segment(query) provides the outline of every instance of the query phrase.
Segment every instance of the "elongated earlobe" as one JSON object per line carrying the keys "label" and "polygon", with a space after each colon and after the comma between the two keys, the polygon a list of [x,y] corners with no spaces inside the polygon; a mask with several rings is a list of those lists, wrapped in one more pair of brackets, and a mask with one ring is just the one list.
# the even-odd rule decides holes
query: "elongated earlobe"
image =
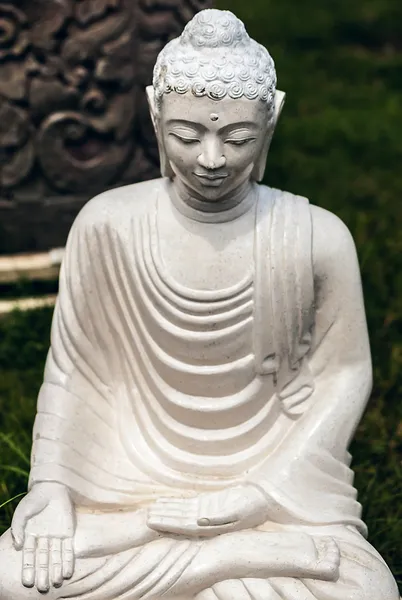
{"label": "elongated earlobe", "polygon": [[171,168],[168,160],[166,154],[163,141],[163,136],[159,126],[159,118],[155,100],[154,90],[153,86],[147,86],[146,90],[146,94],[150,111],[151,118],[155,132],[157,140],[160,159],[160,168],[162,177],[173,178],[174,174]]}
{"label": "elongated earlobe", "polygon": [[283,108],[286,96],[285,92],[280,91],[276,89],[275,100],[275,111],[274,115],[275,125],[276,125]]}
{"label": "elongated earlobe", "polygon": [[275,96],[275,103],[274,114],[272,119],[272,123],[270,128],[270,132],[265,142],[260,156],[255,166],[251,176],[252,180],[258,182],[262,181],[265,172],[267,157],[270,146],[275,129],[277,123],[283,107],[285,100],[285,93],[281,91],[277,90]]}

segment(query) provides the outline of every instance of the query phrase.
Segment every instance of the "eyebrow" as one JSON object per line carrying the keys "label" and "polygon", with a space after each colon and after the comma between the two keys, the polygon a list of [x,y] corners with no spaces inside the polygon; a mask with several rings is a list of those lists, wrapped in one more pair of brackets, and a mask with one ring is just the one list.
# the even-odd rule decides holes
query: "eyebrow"
{"label": "eyebrow", "polygon": [[200,128],[205,130],[206,129],[202,124],[195,122],[182,119],[171,119],[166,122],[166,125],[170,126],[175,125],[180,125],[187,126],[200,129]]}
{"label": "eyebrow", "polygon": [[[254,129],[258,129],[258,126],[254,122],[250,121],[241,121],[239,122],[229,123],[218,130],[218,134],[224,133],[233,129],[241,127],[246,127]],[[199,123],[183,119],[169,119],[166,124],[169,126],[176,125],[188,126],[196,129],[200,129],[205,131],[207,128],[203,125]]]}
{"label": "eyebrow", "polygon": [[233,129],[240,128],[240,127],[247,128],[258,129],[258,127],[255,122],[249,121],[241,121],[239,122],[231,123],[224,126],[220,129],[219,128],[218,133],[224,133]]}

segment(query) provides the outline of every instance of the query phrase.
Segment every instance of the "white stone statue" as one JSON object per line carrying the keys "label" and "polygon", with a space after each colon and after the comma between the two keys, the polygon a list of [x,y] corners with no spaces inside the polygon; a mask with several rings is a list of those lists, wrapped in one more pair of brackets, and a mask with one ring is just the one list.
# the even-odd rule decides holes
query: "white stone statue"
{"label": "white stone statue", "polygon": [[35,419],[29,491],[16,509],[11,528],[0,541],[0,600],[31,600],[46,592],[46,599],[131,600],[164,598],[210,600],[399,600],[397,585],[382,558],[366,540],[347,450],[371,390],[371,362],[358,263],[351,234],[338,218],[301,197],[260,185],[269,146],[285,95],[276,90],[275,66],[267,50],[249,38],[242,23],[229,11],[203,10],[187,25],[181,37],[170,42],[158,57],[149,99],[161,154],[163,178],[108,191],[89,202],[78,216],[69,237],[60,277],[60,292],[53,319],[51,343]]}

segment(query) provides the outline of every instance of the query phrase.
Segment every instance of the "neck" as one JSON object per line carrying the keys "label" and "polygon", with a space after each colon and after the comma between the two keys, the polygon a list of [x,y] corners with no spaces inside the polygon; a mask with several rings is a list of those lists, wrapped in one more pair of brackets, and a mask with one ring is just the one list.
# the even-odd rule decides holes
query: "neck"
{"label": "neck", "polygon": [[209,200],[202,197],[188,187],[180,180],[176,177],[172,184],[176,193],[181,201],[190,207],[198,211],[208,213],[217,213],[232,209],[243,202],[250,194],[252,190],[252,184],[248,179],[236,189],[224,195],[217,200]]}
{"label": "neck", "polygon": [[199,222],[223,222],[230,221],[239,217],[250,209],[255,198],[255,186],[248,180],[235,190],[215,201],[210,201],[203,199],[197,195],[176,178],[168,183],[168,190],[170,198],[176,209],[187,217]]}

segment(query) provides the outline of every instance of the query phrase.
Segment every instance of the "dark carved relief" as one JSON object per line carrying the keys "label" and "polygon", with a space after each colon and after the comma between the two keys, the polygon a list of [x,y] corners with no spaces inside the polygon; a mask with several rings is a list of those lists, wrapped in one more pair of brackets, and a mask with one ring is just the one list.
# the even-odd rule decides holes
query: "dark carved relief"
{"label": "dark carved relief", "polygon": [[114,186],[158,176],[158,157],[143,88],[151,82],[153,65],[160,50],[170,38],[177,36],[196,11],[211,5],[210,0],[0,0],[0,252],[36,250],[64,244],[67,232],[77,211],[92,194]]}

